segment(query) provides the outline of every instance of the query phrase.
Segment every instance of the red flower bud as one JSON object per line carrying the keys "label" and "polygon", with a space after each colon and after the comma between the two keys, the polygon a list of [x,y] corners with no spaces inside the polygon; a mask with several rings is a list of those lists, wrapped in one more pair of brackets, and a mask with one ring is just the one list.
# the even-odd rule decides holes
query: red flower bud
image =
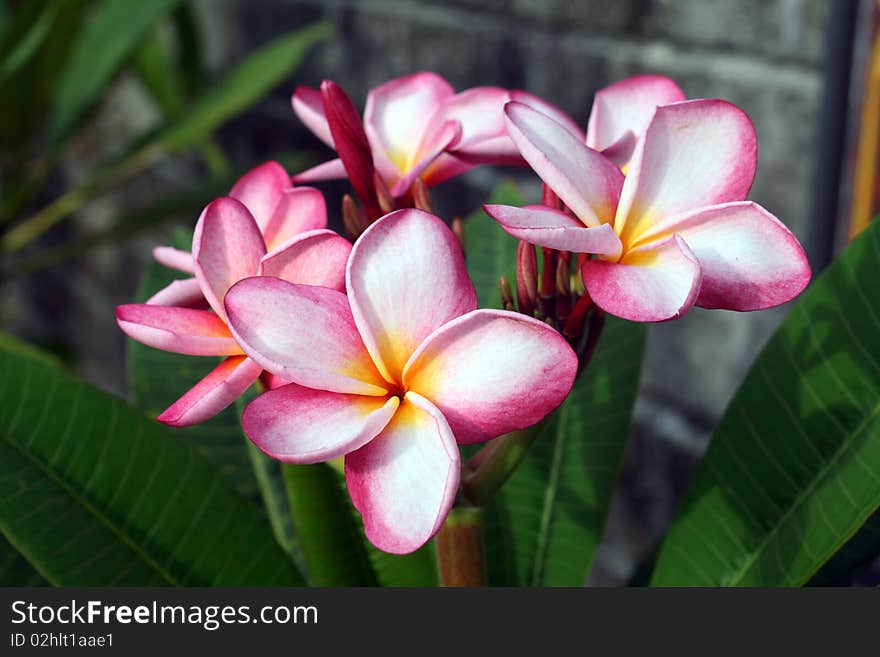
{"label": "red flower bud", "polygon": [[519,241],[517,257],[517,299],[520,313],[533,316],[537,306],[538,291],[536,250],[534,246],[524,241]]}

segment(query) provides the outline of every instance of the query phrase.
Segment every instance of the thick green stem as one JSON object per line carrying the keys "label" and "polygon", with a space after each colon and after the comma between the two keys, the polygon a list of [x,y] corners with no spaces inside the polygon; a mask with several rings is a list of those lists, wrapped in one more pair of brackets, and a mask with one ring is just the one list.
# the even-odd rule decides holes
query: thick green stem
{"label": "thick green stem", "polygon": [[483,510],[475,507],[462,507],[452,509],[435,538],[440,580],[442,585],[448,587],[477,587],[486,585],[486,576],[485,553],[483,543]]}
{"label": "thick green stem", "polygon": [[468,464],[468,472],[464,477],[462,484],[462,492],[469,502],[476,505],[485,505],[524,458],[529,448],[540,433],[543,423],[531,427],[510,433],[494,440],[474,456]]}

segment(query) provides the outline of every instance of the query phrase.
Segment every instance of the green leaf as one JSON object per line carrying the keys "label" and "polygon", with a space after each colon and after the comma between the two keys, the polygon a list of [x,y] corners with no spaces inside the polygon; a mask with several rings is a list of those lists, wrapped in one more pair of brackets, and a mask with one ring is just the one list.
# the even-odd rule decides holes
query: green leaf
{"label": "green leaf", "polygon": [[790,313],[764,349],[735,396],[693,478],[661,549],[652,581],[653,585],[791,586],[804,584],[865,522],[880,505],[880,255],[880,222],[874,222],[798,300]]}
{"label": "green leaf", "polygon": [[282,466],[295,528],[306,561],[311,582],[319,586],[370,586],[378,583],[367,553],[362,531],[350,505],[341,476],[327,462],[308,465],[286,464]]}
{"label": "green leaf", "polygon": [[[127,368],[130,397],[133,404],[152,417],[156,417],[215,367],[221,360],[212,358],[184,356],[152,348],[133,340],[126,340]],[[209,421],[194,426],[172,430],[179,439],[186,442],[215,464],[244,497],[254,501],[259,498],[259,490],[240,424],[238,409],[233,405],[223,411]],[[156,262],[150,262],[137,293],[137,302],[143,302],[158,290],[185,275],[167,268]],[[191,236],[186,230],[179,229],[173,241],[174,245],[188,251],[191,245]]]}
{"label": "green leaf", "polygon": [[880,510],[877,510],[861,528],[807,583],[811,586],[841,586],[850,585],[859,572],[880,556]]}
{"label": "green leaf", "polygon": [[47,5],[51,4],[52,21],[47,33],[31,56],[20,62],[6,77],[0,78],[0,97],[14,100],[3,105],[3,119],[0,123],[0,142],[3,146],[4,162],[2,167],[4,189],[0,201],[0,221],[5,222],[17,216],[22,207],[46,187],[45,181],[34,180],[32,159],[35,155],[35,146],[43,151],[44,144],[36,142],[35,137],[42,132],[44,121],[54,102],[54,91],[58,77],[68,57],[73,40],[78,31],[85,4],[83,0],[67,0],[51,3],[34,1],[17,3],[0,43],[0,59],[6,59],[20,44],[21,35],[28,33]]}
{"label": "green leaf", "polygon": [[141,82],[156,102],[166,117],[176,116],[183,108],[185,95],[182,77],[162,41],[160,31],[154,27],[143,41],[134,56],[134,66]]}
{"label": "green leaf", "polygon": [[[134,58],[135,68],[141,82],[160,108],[167,120],[176,117],[183,109],[186,95],[184,77],[178,65],[171,57],[162,41],[160,31],[154,28],[137,51]],[[198,147],[209,172],[217,178],[229,173],[229,163],[222,148],[207,136]]]}
{"label": "green leaf", "polygon": [[32,23],[19,40],[16,41],[11,52],[4,54],[0,63],[0,81],[17,71],[36,53],[48,35],[58,9],[57,5],[51,4],[44,7],[38,18]]}
{"label": "green leaf", "polygon": [[48,583],[33,567],[8,541],[0,532],[0,585],[5,587],[18,586],[28,587],[37,586],[44,586]]}
{"label": "green leaf", "polygon": [[208,463],[172,433],[116,399],[39,359],[2,345],[0,353],[0,467],[0,530],[19,553],[55,585],[300,585],[303,581],[285,553],[278,547],[267,524]]}
{"label": "green leaf", "polygon": [[189,3],[182,3],[174,12],[172,18],[175,33],[178,46],[180,63],[179,67],[184,83],[184,88],[190,93],[199,91],[205,82],[204,78],[203,45],[200,36],[196,18]]}
{"label": "green leaf", "polygon": [[585,584],[604,527],[607,511],[625,449],[633,406],[637,393],[646,332],[645,326],[608,317],[594,357],[564,403],[548,420],[526,457],[489,505],[486,516],[487,556],[490,585],[579,586]]}
{"label": "green leaf", "polygon": [[[495,308],[502,307],[498,280],[505,275],[513,288],[516,284],[516,265],[518,240],[508,234],[491,218],[480,209],[468,216],[464,224],[467,269],[477,291],[480,308]],[[498,186],[492,193],[487,203],[522,206],[525,202],[522,195],[514,184],[508,181]]]}
{"label": "green leaf", "polygon": [[329,37],[331,28],[327,22],[320,22],[304,29],[279,37],[255,51],[228,73],[222,81],[212,87],[188,108],[175,123],[160,131],[155,141],[168,151],[176,151],[196,144],[211,134],[224,122],[252,105],[286,78],[313,46]]}
{"label": "green leaf", "polygon": [[60,80],[55,99],[54,111],[49,124],[50,142],[58,143],[74,126],[79,117],[98,101],[106,85],[110,82],[145,36],[152,25],[163,15],[175,7],[179,0],[155,0],[148,2],[132,2],[128,0],[103,0],[97,4],[78,35]]}

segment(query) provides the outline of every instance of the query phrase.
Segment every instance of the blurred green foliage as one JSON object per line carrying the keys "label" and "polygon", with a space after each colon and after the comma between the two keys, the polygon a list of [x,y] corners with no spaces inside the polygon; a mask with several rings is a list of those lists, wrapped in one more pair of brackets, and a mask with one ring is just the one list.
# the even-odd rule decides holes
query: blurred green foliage
{"label": "blurred green foliage", "polygon": [[[60,262],[100,243],[120,239],[183,211],[195,214],[211,197],[226,190],[236,175],[256,162],[234,170],[213,134],[227,121],[249,109],[290,76],[311,48],[329,36],[330,27],[322,22],[278,37],[245,56],[217,79],[211,79],[203,64],[201,36],[191,7],[185,0],[157,0],[153,2],[58,0],[27,0],[12,4],[2,0],[0,12],[0,94],[6,99],[0,119],[0,245],[6,276],[25,274]],[[101,195],[170,156],[196,153],[204,164],[205,178],[187,193],[157,199],[155,206],[130,209],[98,233],[75,236],[46,252],[32,246],[37,238]],[[112,87],[123,76],[139,84],[162,116],[157,127],[113,146],[114,156],[77,176],[77,182],[66,189],[57,189],[58,169],[84,137]],[[273,153],[284,162],[292,157]]]}

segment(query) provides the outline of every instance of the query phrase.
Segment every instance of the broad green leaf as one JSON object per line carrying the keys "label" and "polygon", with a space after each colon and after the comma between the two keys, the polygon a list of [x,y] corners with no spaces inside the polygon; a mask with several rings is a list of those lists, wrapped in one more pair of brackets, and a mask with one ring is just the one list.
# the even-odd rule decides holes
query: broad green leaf
{"label": "broad green leaf", "polygon": [[350,505],[344,485],[339,474],[327,463],[318,463],[310,465],[286,464],[282,466],[295,528],[307,566],[311,583],[320,586],[370,586],[378,583],[367,553],[362,531]]}
{"label": "broad green leaf", "polygon": [[[464,224],[467,269],[477,291],[480,308],[501,308],[501,299],[499,289],[499,278],[505,275],[514,289],[516,284],[516,264],[518,240],[506,233],[498,223],[479,209],[468,216]],[[524,200],[522,195],[513,183],[508,181],[498,186],[492,193],[487,203],[493,204],[524,205]]]}
{"label": "broad green leaf", "polygon": [[171,432],[120,401],[46,362],[3,344],[0,353],[0,479],[0,529],[17,551],[55,585],[299,585],[303,581],[286,554],[278,547],[264,518],[238,496],[232,486],[206,461]]}
{"label": "broad green leaf", "polygon": [[168,154],[199,145],[223,123],[254,104],[292,72],[311,48],[330,34],[329,24],[321,22],[296,32],[277,38],[251,54],[185,109],[169,124],[142,139],[114,161],[104,166],[77,187],[68,191],[37,213],[29,217],[0,238],[0,252],[7,253],[15,252],[83,206],[101,192],[143,170]]}
{"label": "broad green leaf", "polygon": [[163,15],[175,7],[179,0],[153,0],[149,2],[132,2],[128,0],[103,0],[94,6],[92,12],[79,33],[61,77],[55,98],[54,111],[49,124],[50,142],[57,143],[70,131],[79,117],[99,100],[102,92],[146,35],[151,26]]}
{"label": "broad green leaf", "polygon": [[622,460],[637,392],[646,331],[644,326],[609,317],[592,360],[561,407],[545,421],[545,425],[526,457],[489,505],[486,520],[489,583],[493,585],[550,586],[579,586],[585,584],[605,523],[608,507]]}
{"label": "broad green leaf", "polygon": [[880,260],[880,222],[874,222],[800,298],[758,358],[721,421],[706,454],[696,472],[660,551],[652,585],[792,586],[804,584],[851,537],[880,506]]}
{"label": "broad green leaf", "polygon": [[0,532],[0,586],[6,587],[13,586],[44,586],[49,584],[18,551],[4,537]]}
{"label": "broad green leaf", "polygon": [[811,586],[842,586],[851,584],[854,578],[873,561],[880,556],[880,510],[877,510],[859,530],[807,583]]}
{"label": "broad green leaf", "polygon": [[[129,391],[132,403],[151,417],[156,417],[216,366],[220,361],[214,358],[184,356],[148,347],[134,340],[126,340]],[[172,430],[177,438],[189,444],[214,463],[246,499],[258,500],[259,490],[240,424],[238,408],[234,405],[229,407],[210,420],[194,426]],[[150,262],[137,293],[137,301],[142,302],[175,279],[187,276],[169,269],[156,262]],[[179,229],[173,241],[178,248],[189,250],[192,239],[187,231]]]}

